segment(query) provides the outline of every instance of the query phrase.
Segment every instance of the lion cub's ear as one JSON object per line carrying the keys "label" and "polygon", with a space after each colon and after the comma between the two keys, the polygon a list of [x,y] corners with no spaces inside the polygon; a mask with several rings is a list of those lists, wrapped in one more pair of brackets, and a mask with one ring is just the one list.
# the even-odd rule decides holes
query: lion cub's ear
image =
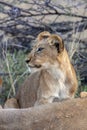
{"label": "lion cub's ear", "polygon": [[37,40],[40,41],[44,39],[46,39],[51,35],[48,31],[44,31],[42,32],[37,36]]}
{"label": "lion cub's ear", "polygon": [[48,39],[48,43],[51,45],[55,46],[57,49],[59,54],[60,53],[64,50],[64,43],[61,37],[58,35],[52,34],[54,35],[51,35]]}

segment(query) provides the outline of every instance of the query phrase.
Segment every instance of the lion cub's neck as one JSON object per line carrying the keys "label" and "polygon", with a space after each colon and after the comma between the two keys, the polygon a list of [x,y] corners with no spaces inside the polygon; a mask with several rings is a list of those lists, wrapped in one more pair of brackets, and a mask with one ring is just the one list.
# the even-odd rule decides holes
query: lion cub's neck
{"label": "lion cub's neck", "polygon": [[54,66],[56,67],[52,66],[49,66],[49,68],[43,69],[41,71],[42,74],[45,79],[47,80],[47,77],[49,79],[50,77],[52,82],[54,79],[54,81],[58,81],[60,78],[64,83],[65,79],[65,75],[59,66]]}
{"label": "lion cub's neck", "polygon": [[[41,86],[39,86],[42,90],[43,88],[43,97],[46,98],[53,97],[57,97],[58,99],[62,99],[63,97],[63,99],[68,97],[68,96],[65,84],[65,75],[61,69],[57,67],[49,67],[51,68],[41,70],[40,83],[39,85]],[[53,101],[53,98],[52,99]]]}
{"label": "lion cub's neck", "polygon": [[63,71],[61,71],[61,69],[57,67],[53,68],[51,68],[46,71],[50,73],[48,74],[51,74],[52,77],[57,80],[62,79],[64,82],[65,78]]}

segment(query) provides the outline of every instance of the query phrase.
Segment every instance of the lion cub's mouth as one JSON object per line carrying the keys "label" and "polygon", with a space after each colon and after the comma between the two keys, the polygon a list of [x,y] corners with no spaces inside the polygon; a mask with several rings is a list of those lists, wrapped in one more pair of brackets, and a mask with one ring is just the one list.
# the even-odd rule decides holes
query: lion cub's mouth
{"label": "lion cub's mouth", "polygon": [[32,66],[34,65],[29,65],[30,68],[41,68],[41,65],[36,65]]}

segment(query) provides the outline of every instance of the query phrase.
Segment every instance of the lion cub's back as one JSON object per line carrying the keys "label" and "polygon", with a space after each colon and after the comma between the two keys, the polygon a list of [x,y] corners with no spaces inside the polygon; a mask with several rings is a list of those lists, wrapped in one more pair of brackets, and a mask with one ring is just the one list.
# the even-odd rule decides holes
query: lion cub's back
{"label": "lion cub's back", "polygon": [[36,73],[30,75],[24,82],[20,88],[18,92],[16,97],[18,101],[20,108],[25,108],[29,107],[34,106],[35,102],[37,99],[37,92],[39,85],[40,72],[36,72]]}

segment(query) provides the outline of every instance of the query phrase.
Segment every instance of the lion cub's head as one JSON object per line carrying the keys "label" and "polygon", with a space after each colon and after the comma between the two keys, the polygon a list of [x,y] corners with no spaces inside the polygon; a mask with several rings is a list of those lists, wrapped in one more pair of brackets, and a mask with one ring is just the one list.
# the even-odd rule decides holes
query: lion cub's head
{"label": "lion cub's head", "polygon": [[26,61],[30,68],[34,68],[32,69],[35,70],[35,71],[43,68],[48,68],[52,66],[58,66],[58,62],[57,58],[59,54],[63,51],[64,47],[64,45],[60,37],[56,35],[50,35],[47,39],[43,41],[43,40],[37,43],[36,46],[34,46],[33,50],[31,52],[28,56],[26,60]]}

